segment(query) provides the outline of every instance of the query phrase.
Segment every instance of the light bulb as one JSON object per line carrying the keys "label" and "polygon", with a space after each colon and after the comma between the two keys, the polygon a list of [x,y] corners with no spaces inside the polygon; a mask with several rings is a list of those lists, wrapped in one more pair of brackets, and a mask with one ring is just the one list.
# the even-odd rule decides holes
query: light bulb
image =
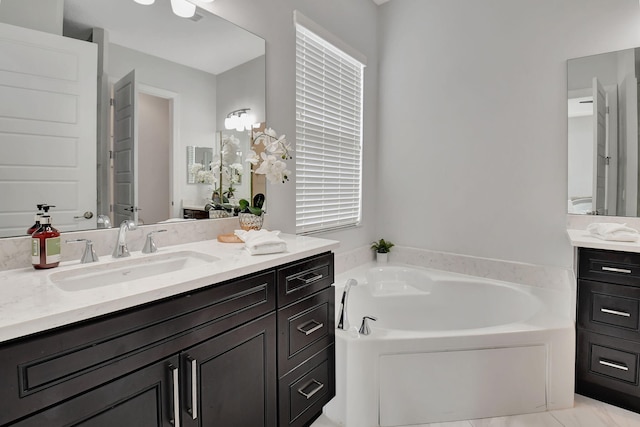
{"label": "light bulb", "polygon": [[156,1],[154,0],[133,0],[137,3],[143,5],[150,5],[154,3]]}
{"label": "light bulb", "polygon": [[235,127],[234,125],[233,127],[232,119],[230,117],[226,117],[224,123],[225,129],[231,129]]}
{"label": "light bulb", "polygon": [[177,16],[185,18],[189,18],[194,16],[196,9],[195,5],[185,0],[171,0],[171,4],[172,10]]}

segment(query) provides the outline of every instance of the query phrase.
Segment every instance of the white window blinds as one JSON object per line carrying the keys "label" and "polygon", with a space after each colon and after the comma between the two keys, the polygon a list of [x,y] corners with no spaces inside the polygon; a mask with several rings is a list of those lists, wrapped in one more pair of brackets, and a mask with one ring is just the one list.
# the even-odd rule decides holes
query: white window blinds
{"label": "white window blinds", "polygon": [[298,23],[296,27],[296,228],[298,234],[310,233],[357,225],[361,218],[362,124],[362,110],[363,64]]}

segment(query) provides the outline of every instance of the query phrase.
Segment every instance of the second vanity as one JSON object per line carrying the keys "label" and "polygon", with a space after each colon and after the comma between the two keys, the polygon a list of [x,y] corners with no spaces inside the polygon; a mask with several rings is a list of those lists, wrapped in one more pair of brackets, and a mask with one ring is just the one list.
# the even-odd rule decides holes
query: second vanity
{"label": "second vanity", "polygon": [[[240,245],[206,241],[165,248],[153,255],[133,254],[129,263],[154,266],[148,276],[115,282],[107,280],[120,264],[109,258],[89,266],[70,263],[49,271],[22,269],[0,272],[0,359],[0,425],[33,426],[83,425],[160,426],[230,425],[255,426],[304,426],[314,419],[335,393],[333,252],[337,242],[320,239],[284,235],[289,250],[284,253],[251,257]],[[163,272],[157,259],[171,259],[171,254],[178,258],[190,255],[200,261],[179,270]]]}
{"label": "second vanity", "polygon": [[568,230],[572,243],[577,249],[577,262],[576,369],[576,393],[635,411],[640,413],[640,247],[638,243],[603,241],[590,236],[583,230]]}

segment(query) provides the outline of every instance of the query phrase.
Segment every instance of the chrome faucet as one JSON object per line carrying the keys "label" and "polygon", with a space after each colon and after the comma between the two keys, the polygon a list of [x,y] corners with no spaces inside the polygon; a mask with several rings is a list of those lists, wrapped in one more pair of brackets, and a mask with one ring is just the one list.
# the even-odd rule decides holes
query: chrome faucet
{"label": "chrome faucet", "polygon": [[168,230],[164,229],[153,231],[152,231],[147,234],[146,241],[144,246],[142,250],[142,253],[148,254],[157,252],[157,246],[154,240],[153,235],[157,233],[165,232]]}
{"label": "chrome faucet", "polygon": [[377,320],[377,318],[372,316],[364,316],[362,320],[362,323],[359,330],[359,334],[364,335],[366,336],[371,334],[371,330],[369,325],[368,320],[375,321]]}
{"label": "chrome faucet", "polygon": [[93,247],[93,243],[91,240],[82,238],[80,239],[65,240],[68,243],[72,243],[85,242],[85,248],[80,260],[81,264],[94,262],[100,261]]}
{"label": "chrome faucet", "polygon": [[135,222],[131,220],[124,220],[121,224],[119,230],[118,236],[115,248],[112,256],[115,258],[129,257],[130,255],[126,242],[126,230],[133,230],[137,228]]}
{"label": "chrome faucet", "polygon": [[354,279],[348,279],[345,285],[341,301],[340,313],[338,325],[338,329],[349,330],[350,325],[349,324],[347,310],[349,293],[352,286],[355,286],[359,283]]}

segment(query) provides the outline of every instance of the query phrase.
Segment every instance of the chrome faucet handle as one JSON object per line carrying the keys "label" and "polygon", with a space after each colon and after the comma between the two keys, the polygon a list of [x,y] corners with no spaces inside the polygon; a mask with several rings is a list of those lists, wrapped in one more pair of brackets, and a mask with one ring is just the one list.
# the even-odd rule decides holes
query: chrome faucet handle
{"label": "chrome faucet handle", "polygon": [[67,243],[72,243],[85,242],[85,248],[80,261],[82,264],[86,263],[90,263],[100,261],[93,247],[93,242],[88,239],[73,239],[71,240],[66,240]]}
{"label": "chrome faucet handle", "polygon": [[154,253],[158,251],[157,247],[153,238],[153,235],[157,233],[165,232],[168,230],[164,229],[153,231],[147,234],[145,244],[142,250],[142,253],[148,254],[149,253]]}
{"label": "chrome faucet handle", "polygon": [[376,321],[377,319],[376,317],[368,316],[364,316],[362,320],[362,323],[360,327],[359,332],[361,335],[368,335],[372,332],[369,325],[368,320]]}

